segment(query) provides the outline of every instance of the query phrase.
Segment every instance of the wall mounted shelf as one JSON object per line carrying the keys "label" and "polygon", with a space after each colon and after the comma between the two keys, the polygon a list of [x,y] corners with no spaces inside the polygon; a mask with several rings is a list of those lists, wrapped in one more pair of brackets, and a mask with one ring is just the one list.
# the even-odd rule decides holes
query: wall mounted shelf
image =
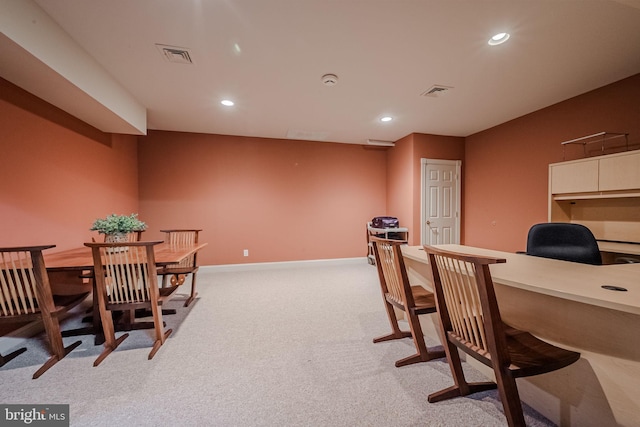
{"label": "wall mounted shelf", "polygon": [[600,152],[596,155],[601,155],[605,154],[605,142],[612,139],[621,138],[625,137],[625,146],[627,151],[629,150],[628,137],[628,133],[601,132],[570,140],[561,142],[563,149],[563,162],[565,159],[565,149],[567,145],[577,144],[578,145],[582,145],[583,149],[583,153],[585,157],[590,157],[587,152],[587,145],[597,143],[601,143]]}

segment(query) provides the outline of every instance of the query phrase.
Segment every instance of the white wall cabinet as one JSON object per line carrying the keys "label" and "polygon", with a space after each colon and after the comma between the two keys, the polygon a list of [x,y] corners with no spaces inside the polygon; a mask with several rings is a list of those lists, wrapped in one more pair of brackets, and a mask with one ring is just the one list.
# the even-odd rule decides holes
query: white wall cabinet
{"label": "white wall cabinet", "polygon": [[600,159],[599,164],[599,191],[629,190],[640,189],[640,152],[636,152],[626,155],[619,155]]}
{"label": "white wall cabinet", "polygon": [[599,164],[597,159],[586,159],[584,160],[568,162],[550,165],[550,171],[551,193],[556,194],[599,191],[599,174],[598,172]]}
{"label": "white wall cabinet", "polygon": [[590,228],[598,240],[604,240],[620,242],[640,243],[640,150],[635,150],[596,157],[553,164],[549,165],[549,202],[548,221],[553,222],[570,222],[582,224]]}
{"label": "white wall cabinet", "polygon": [[640,192],[640,150],[606,155],[596,158],[583,159],[553,164],[549,165],[550,194],[554,195],[572,193],[602,192],[634,190]]}

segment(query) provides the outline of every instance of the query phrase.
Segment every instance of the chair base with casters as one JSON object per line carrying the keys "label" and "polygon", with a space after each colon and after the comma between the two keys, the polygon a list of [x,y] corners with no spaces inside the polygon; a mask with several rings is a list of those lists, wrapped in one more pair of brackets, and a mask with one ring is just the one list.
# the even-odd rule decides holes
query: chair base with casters
{"label": "chair base with casters", "polygon": [[[395,366],[399,367],[444,357],[444,351],[438,350],[429,350],[426,345],[419,319],[419,315],[435,313],[436,307],[434,295],[421,286],[410,286],[401,250],[401,246],[407,242],[389,239],[384,239],[371,236],[371,242],[379,275],[382,295],[388,319],[392,329],[392,333],[373,339],[375,343],[411,337],[417,350],[416,354],[406,357],[395,362]],[[396,308],[406,313],[410,331],[401,331],[395,310]]]}
{"label": "chair base with casters", "polygon": [[[425,246],[433,276],[433,282],[440,319],[441,333],[445,340],[445,350],[455,385],[429,395],[427,400],[432,403],[497,388],[509,426],[526,426],[516,382],[516,378],[532,376],[550,372],[569,366],[579,360],[580,353],[557,347],[534,336],[528,332],[511,327],[501,320],[490,271],[489,265],[507,261],[503,259],[468,255]],[[497,382],[468,383],[465,378],[458,349],[493,369]]]}
{"label": "chair base with casters", "polygon": [[[74,307],[82,302],[89,294],[88,292],[75,295],[54,296],[51,291],[51,287],[45,265],[42,251],[56,246],[54,245],[24,247],[0,248],[0,323],[18,323],[38,320],[42,321],[49,346],[51,356],[33,375],[33,379],[37,379],[55,364],[80,345],[82,341],[76,341],[65,348],[60,329],[60,318]],[[25,352],[25,347],[4,356],[0,356],[0,367],[17,356]]]}

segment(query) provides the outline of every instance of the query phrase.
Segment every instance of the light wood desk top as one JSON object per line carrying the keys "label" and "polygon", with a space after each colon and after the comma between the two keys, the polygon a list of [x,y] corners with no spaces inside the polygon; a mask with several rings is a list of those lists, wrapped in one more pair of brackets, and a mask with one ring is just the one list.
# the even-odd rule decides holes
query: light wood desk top
{"label": "light wood desk top", "polygon": [[640,255],[640,244],[636,243],[611,242],[609,241],[598,241],[598,244],[600,251],[617,253],[633,255]]}
{"label": "light wood desk top", "polygon": [[[45,263],[47,270],[83,270],[93,268],[93,261],[91,249],[85,246],[77,248],[44,254]],[[205,247],[208,243],[201,243],[189,245],[171,245],[166,243],[162,243],[154,246],[155,260],[157,265],[165,265],[178,263],[183,259]]]}
{"label": "light wood desk top", "polygon": [[[617,264],[597,266],[549,259],[520,254],[490,250],[460,245],[438,245],[442,248],[459,252],[503,258],[508,261],[504,264],[495,264],[490,267],[494,282],[534,292],[601,307],[640,315],[640,264]],[[404,256],[417,261],[427,263],[427,257],[421,246],[404,246],[403,251]],[[602,289],[601,285],[611,285],[626,288],[626,292]]]}
{"label": "light wood desk top", "polygon": [[[558,425],[578,427],[622,426],[640,427],[640,396],[637,391],[640,380],[640,264],[619,264],[596,266],[457,245],[437,245],[453,251],[502,258],[508,262],[490,266],[502,317],[507,324],[526,330],[543,339],[558,345],[581,353],[581,361],[551,375],[520,379],[519,388],[523,400]],[[426,253],[417,246],[403,246],[403,252],[410,280],[427,288],[431,288],[431,275]],[[600,285],[612,285],[628,288],[626,292],[603,290]],[[472,360],[468,362],[491,378],[492,373],[482,365]]]}

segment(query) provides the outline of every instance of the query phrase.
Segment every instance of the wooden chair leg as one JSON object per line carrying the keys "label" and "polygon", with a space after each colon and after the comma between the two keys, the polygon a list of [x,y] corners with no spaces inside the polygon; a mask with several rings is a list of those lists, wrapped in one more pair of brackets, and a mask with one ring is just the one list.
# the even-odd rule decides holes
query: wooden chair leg
{"label": "wooden chair leg", "polygon": [[195,299],[197,295],[196,288],[196,273],[194,273],[190,276],[192,276],[191,287],[191,292],[189,297],[186,301],[184,305],[184,307],[188,307],[191,303]]}
{"label": "wooden chair leg", "polygon": [[408,313],[408,322],[410,326],[412,337],[417,350],[417,354],[402,359],[395,362],[395,366],[399,367],[421,362],[424,362],[438,358],[441,358],[445,356],[445,350],[433,351],[428,350],[424,339],[424,335],[422,331],[418,316],[413,313]]}
{"label": "wooden chair leg", "polygon": [[163,344],[172,332],[172,329],[168,329],[163,335],[162,339],[156,339],[156,340],[153,345],[152,349],[148,356],[148,360],[151,360],[155,355],[159,349]]}
{"label": "wooden chair leg", "polygon": [[400,331],[398,320],[393,306],[385,301],[385,306],[389,322],[392,329],[392,333],[390,334],[381,336],[373,339],[373,343],[377,343],[381,342],[386,341],[411,337],[411,332],[407,331]]}
{"label": "wooden chair leg", "polygon": [[35,379],[39,378],[40,376],[59,361],[76,348],[83,342],[79,340],[64,348],[64,354],[61,359],[56,355],[52,355],[41,367],[41,368],[37,370],[34,374],[32,378]]}
{"label": "wooden chair leg", "polygon": [[428,396],[428,402],[433,403],[482,391],[494,389],[498,386],[493,382],[467,383],[465,378],[459,354],[457,348],[447,340],[445,346],[445,351],[454,382],[454,386],[433,393]]}
{"label": "wooden chair leg", "polygon": [[493,371],[496,373],[497,386],[509,427],[526,427],[521,403],[517,387],[515,378],[508,375]]}
{"label": "wooden chair leg", "polygon": [[96,367],[113,351],[130,335],[127,332],[118,338],[113,340],[113,344],[107,345],[106,339],[104,349],[98,357],[94,362],[93,366]]}
{"label": "wooden chair leg", "polygon": [[101,307],[100,308],[100,314],[104,336],[104,349],[103,351],[94,362],[93,366],[96,367],[130,335],[126,333],[116,339],[113,321],[112,312]]}
{"label": "wooden chair leg", "polygon": [[48,340],[51,353],[51,357],[33,374],[33,379],[36,379],[63,358],[71,351],[80,345],[82,341],[77,341],[67,347],[64,347],[59,321],[56,315],[45,311],[42,311],[42,320]]}
{"label": "wooden chair leg", "polygon": [[154,324],[155,337],[156,339],[150,352],[148,358],[150,360],[154,357],[156,353],[163,344],[168,337],[172,333],[172,329],[168,329],[167,331],[164,331],[164,323],[162,317],[162,311],[158,305],[152,305],[151,309],[153,314]]}

